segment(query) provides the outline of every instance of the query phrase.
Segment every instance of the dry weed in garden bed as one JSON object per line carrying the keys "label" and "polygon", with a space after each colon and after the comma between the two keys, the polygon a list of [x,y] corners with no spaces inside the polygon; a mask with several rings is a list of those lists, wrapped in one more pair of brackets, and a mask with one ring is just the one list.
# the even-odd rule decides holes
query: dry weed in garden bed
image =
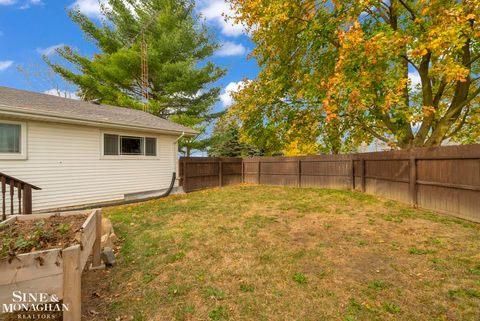
{"label": "dry weed in garden bed", "polygon": [[111,218],[122,245],[115,269],[97,273],[96,287],[83,295],[87,300],[84,313],[87,320],[233,320],[371,321],[378,320],[480,321],[480,226],[476,224],[411,208],[395,202],[380,199],[356,192],[260,186],[237,186],[193,193],[140,204],[106,209],[103,214]]}
{"label": "dry weed in garden bed", "polygon": [[73,216],[53,216],[47,219],[43,219],[23,221],[16,221],[11,225],[0,229],[0,259],[3,259],[25,253],[56,248],[64,248],[78,243],[77,234],[88,216],[86,213]]}

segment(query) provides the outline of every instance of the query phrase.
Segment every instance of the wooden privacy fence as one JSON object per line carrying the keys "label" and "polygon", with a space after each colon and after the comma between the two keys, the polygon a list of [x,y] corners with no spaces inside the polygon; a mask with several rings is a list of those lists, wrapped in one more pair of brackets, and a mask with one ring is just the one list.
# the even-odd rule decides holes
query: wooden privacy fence
{"label": "wooden privacy fence", "polygon": [[183,157],[180,160],[179,172],[180,182],[185,192],[190,192],[209,188],[242,183],[242,178],[241,174],[242,170],[242,158],[222,158],[190,157],[187,158]]}
{"label": "wooden privacy fence", "polygon": [[341,189],[352,189],[399,201],[423,208],[452,215],[474,221],[480,222],[480,144],[474,145],[454,146],[344,155],[325,155],[302,157],[267,157],[241,158],[181,158],[181,183],[186,192],[218,186],[236,184],[241,182],[259,184],[305,187],[315,187]]}

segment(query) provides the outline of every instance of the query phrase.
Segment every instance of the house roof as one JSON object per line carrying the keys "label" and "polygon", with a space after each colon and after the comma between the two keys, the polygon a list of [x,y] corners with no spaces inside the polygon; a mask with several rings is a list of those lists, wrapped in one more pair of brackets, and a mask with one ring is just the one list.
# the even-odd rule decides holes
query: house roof
{"label": "house roof", "polygon": [[78,100],[63,98],[46,94],[37,93],[4,87],[0,87],[0,115],[25,116],[29,118],[39,118],[62,122],[78,122],[95,125],[96,124],[112,127],[118,127],[163,132],[184,133],[189,136],[199,134],[195,130],[139,110],[114,106],[99,104]]}

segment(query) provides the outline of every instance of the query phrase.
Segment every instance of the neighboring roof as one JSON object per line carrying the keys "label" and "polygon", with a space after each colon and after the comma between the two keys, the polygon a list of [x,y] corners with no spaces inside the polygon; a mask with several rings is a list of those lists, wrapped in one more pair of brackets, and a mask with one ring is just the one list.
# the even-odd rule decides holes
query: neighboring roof
{"label": "neighboring roof", "polygon": [[133,128],[150,131],[184,133],[190,136],[198,134],[198,132],[192,129],[139,110],[114,106],[97,104],[89,102],[64,98],[55,96],[14,89],[0,86],[0,115],[12,113],[16,115],[20,114],[30,116],[42,116],[51,119],[65,120],[106,125],[113,125],[113,127],[120,127]]}

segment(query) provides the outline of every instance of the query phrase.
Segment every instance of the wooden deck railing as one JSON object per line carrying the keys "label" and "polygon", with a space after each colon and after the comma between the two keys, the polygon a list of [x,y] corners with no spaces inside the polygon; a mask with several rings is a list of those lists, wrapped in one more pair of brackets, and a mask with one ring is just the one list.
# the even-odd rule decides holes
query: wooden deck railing
{"label": "wooden deck railing", "polygon": [[[32,214],[32,190],[41,190],[41,188],[28,183],[5,174],[1,173],[0,174],[1,193],[2,205],[2,214],[1,221],[6,220],[7,213],[10,212],[11,215],[18,214]],[[18,202],[18,206],[15,210],[16,205],[14,204]],[[7,205],[9,205],[9,210],[8,212]],[[6,196],[8,191],[8,197]]]}

